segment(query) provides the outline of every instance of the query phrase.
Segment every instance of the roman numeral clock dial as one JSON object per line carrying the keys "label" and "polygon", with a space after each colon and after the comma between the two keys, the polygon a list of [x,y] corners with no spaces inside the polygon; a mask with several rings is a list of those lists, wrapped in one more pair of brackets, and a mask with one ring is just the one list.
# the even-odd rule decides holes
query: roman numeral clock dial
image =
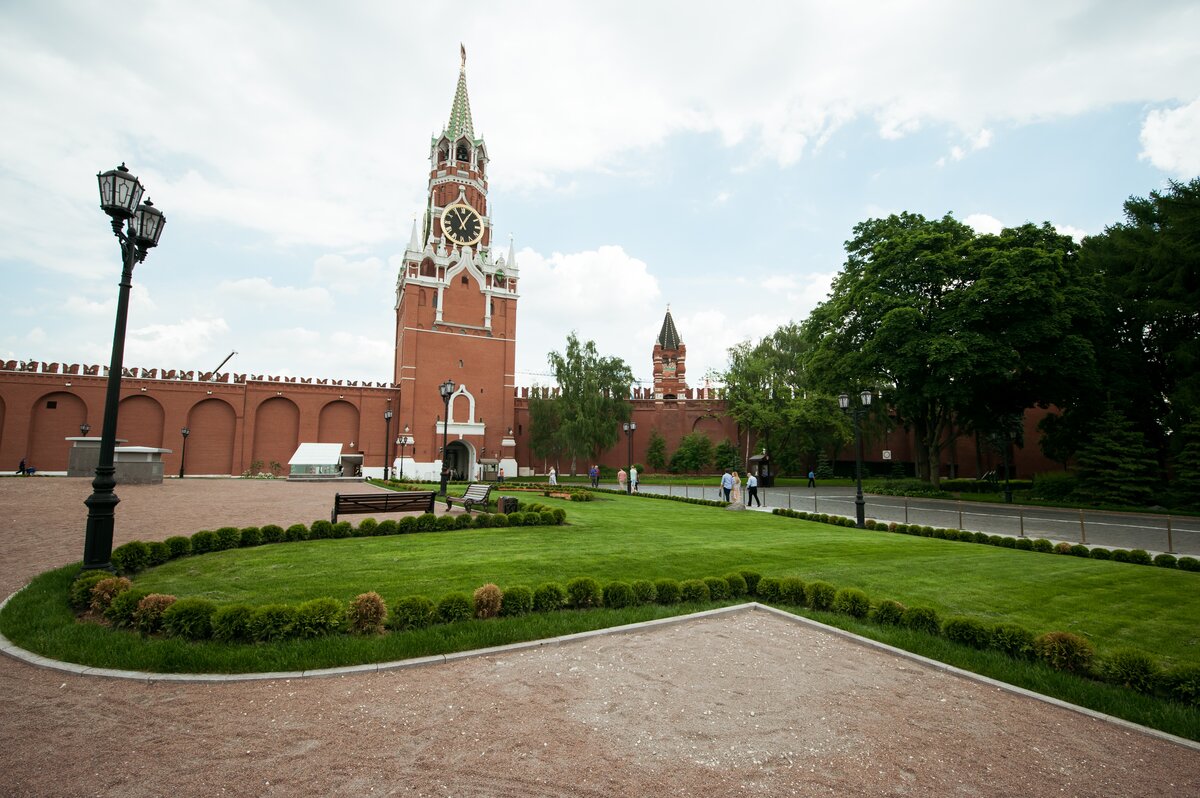
{"label": "roman numeral clock dial", "polygon": [[447,239],[459,246],[475,245],[482,237],[484,229],[482,220],[478,213],[468,205],[461,203],[455,203],[445,208],[441,218],[442,230]]}

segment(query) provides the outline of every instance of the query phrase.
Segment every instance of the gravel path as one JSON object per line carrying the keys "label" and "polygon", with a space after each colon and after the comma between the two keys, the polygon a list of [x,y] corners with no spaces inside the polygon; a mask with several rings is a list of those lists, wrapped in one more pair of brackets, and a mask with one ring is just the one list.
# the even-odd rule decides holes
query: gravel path
{"label": "gravel path", "polygon": [[[69,675],[0,657],[0,794],[8,796],[363,796],[655,796],[792,795],[1133,796],[1200,795],[1200,754],[1196,750],[1018,695],[761,612],[744,612],[643,631],[417,668],[340,677],[214,684],[146,683]],[[119,489],[116,544],[226,525],[307,522],[327,516],[336,486],[247,480],[188,480]],[[80,559],[88,479],[0,479],[0,594],[8,595],[41,570]]]}

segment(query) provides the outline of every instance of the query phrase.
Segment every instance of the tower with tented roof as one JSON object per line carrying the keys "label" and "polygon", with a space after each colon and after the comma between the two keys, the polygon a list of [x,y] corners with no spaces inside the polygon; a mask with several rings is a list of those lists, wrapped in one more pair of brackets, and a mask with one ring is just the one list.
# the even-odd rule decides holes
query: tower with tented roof
{"label": "tower with tented roof", "polygon": [[675,400],[687,392],[687,386],[685,372],[686,348],[676,328],[669,306],[653,350],[653,365],[654,397],[659,400]]}

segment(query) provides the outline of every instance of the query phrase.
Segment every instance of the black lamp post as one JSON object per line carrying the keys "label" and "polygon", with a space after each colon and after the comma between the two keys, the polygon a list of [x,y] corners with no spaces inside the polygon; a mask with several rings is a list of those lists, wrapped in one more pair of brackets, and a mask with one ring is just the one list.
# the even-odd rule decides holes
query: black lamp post
{"label": "black lamp post", "polygon": [[440,478],[440,494],[446,496],[449,471],[446,460],[447,456],[448,414],[449,402],[455,388],[453,380],[448,380],[439,385],[439,392],[443,399],[445,410],[443,418],[443,441],[441,462],[442,466]]}
{"label": "black lamp post", "polygon": [[628,465],[626,483],[627,487],[627,494],[632,494],[632,436],[637,427],[635,422],[630,421],[623,423],[623,429],[627,437],[627,463]]}
{"label": "black lamp post", "polygon": [[406,446],[412,442],[409,425],[405,425],[404,430],[404,434],[400,436],[396,439],[396,443],[400,450],[400,466],[399,479],[403,481],[404,452]]}
{"label": "black lamp post", "polygon": [[149,249],[157,246],[166,218],[149,200],[140,204],[144,189],[136,177],[123,165],[97,176],[102,209],[110,216],[113,231],[120,243],[123,265],[117,307],[111,361],[109,369],[100,449],[92,493],[85,501],[89,509],[86,526],[83,568],[112,570],[110,559],[113,538],[115,507],[120,501],[114,492],[115,482],[114,454],[129,299],[133,270],[136,264],[145,260]]}
{"label": "black lamp post", "polygon": [[90,431],[91,427],[86,421],[80,424],[80,432],[82,437],[86,437]]}
{"label": "black lamp post", "polygon": [[183,427],[180,431],[183,439],[179,477],[180,479],[184,478],[184,471],[186,456],[186,445],[190,430],[188,427]]}
{"label": "black lamp post", "polygon": [[384,469],[384,480],[387,481],[389,476],[390,458],[390,422],[393,416],[393,413],[390,407],[390,400],[388,400],[388,407],[384,412],[385,425]]}
{"label": "black lamp post", "polygon": [[851,401],[849,395],[843,394],[838,396],[839,405],[843,411],[851,414],[853,421],[855,435],[856,477],[857,486],[855,503],[856,507],[856,526],[861,529],[865,527],[865,503],[862,490],[862,466],[863,456],[860,418],[867,413],[866,409],[871,403],[873,393],[869,390],[865,390],[860,393],[861,407],[850,408]]}

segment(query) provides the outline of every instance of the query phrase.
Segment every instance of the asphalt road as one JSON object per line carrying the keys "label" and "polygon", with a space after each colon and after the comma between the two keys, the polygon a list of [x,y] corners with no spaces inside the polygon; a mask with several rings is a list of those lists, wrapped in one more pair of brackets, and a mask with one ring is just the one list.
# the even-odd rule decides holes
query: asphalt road
{"label": "asphalt road", "polygon": [[[866,494],[865,498],[865,516],[879,521],[913,523],[937,527],[965,529],[993,534],[1039,538],[1111,548],[1144,549],[1152,553],[1168,552],[1178,555],[1200,556],[1200,518],[1195,517],[1046,508],[1016,504],[964,502],[952,500],[920,499]],[[759,493],[765,509],[784,508],[854,517],[854,487],[760,488]],[[716,499],[720,496],[718,487],[644,485],[640,491]]]}

